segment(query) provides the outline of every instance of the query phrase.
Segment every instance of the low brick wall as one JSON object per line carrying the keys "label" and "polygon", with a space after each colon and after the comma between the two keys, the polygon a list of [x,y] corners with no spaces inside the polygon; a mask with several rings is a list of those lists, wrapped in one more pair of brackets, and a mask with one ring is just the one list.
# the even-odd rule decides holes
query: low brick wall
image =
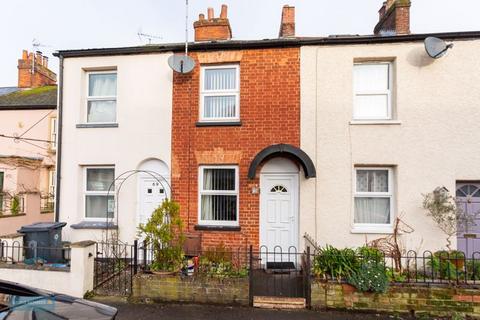
{"label": "low brick wall", "polygon": [[319,309],[325,308],[370,311],[389,312],[427,314],[442,316],[447,316],[457,313],[476,317],[480,317],[480,292],[479,288],[464,288],[435,285],[410,284],[398,285],[391,285],[386,293],[382,294],[368,293],[363,293],[358,291],[350,285],[334,283],[327,283],[315,281],[312,284],[312,308]]}
{"label": "low brick wall", "polygon": [[134,277],[132,297],[133,301],[149,302],[147,301],[160,302],[202,303],[216,304],[237,305],[249,305],[249,287],[248,278],[220,278],[188,276],[167,276],[157,275],[141,274]]}

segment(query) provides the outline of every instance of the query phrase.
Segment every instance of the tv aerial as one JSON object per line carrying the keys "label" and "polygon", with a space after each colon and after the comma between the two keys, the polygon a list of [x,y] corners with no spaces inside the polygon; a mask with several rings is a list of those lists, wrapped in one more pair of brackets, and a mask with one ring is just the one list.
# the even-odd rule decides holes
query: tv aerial
{"label": "tv aerial", "polygon": [[145,38],[146,39],[148,40],[148,45],[151,45],[152,39],[157,39],[159,40],[163,38],[161,37],[156,35],[148,34],[142,32],[142,29],[139,29],[137,33],[137,35],[139,38],[139,40],[143,42]]}
{"label": "tv aerial", "polygon": [[177,73],[185,74],[189,73],[193,70],[195,66],[195,62],[192,58],[188,56],[188,0],[186,0],[186,5],[185,28],[185,54],[176,54],[169,57],[168,62],[169,66]]}
{"label": "tv aerial", "polygon": [[425,46],[425,49],[427,53],[431,58],[436,59],[443,57],[447,52],[449,48],[450,49],[453,48],[454,44],[453,43],[447,44],[444,40],[434,37],[427,37],[424,42]]}
{"label": "tv aerial", "polygon": [[36,53],[40,51],[38,50],[41,48],[52,48],[52,46],[50,45],[42,44],[38,39],[34,38],[32,40],[32,50],[33,54],[32,61],[31,73],[34,74],[35,72],[35,65]]}

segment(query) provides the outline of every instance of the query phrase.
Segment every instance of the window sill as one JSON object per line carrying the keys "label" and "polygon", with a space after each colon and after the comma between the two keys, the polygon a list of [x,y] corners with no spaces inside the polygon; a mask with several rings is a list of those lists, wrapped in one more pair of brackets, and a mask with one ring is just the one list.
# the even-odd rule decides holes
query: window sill
{"label": "window sill", "polygon": [[401,125],[402,123],[401,121],[397,120],[353,120],[348,123],[351,125]]}
{"label": "window sill", "polygon": [[76,229],[118,229],[118,226],[113,223],[110,222],[108,223],[104,221],[83,221],[81,222],[76,224],[72,224],[69,228]]}
{"label": "window sill", "polygon": [[393,234],[393,228],[392,226],[388,226],[382,227],[384,226],[374,227],[365,227],[357,226],[359,227],[354,227],[351,229],[351,233],[354,234]]}
{"label": "window sill", "polygon": [[241,231],[241,227],[239,226],[225,226],[207,225],[195,225],[194,228],[195,230],[200,231],[231,231],[229,232]]}
{"label": "window sill", "polygon": [[229,121],[215,122],[211,121],[211,122],[204,121],[200,121],[196,123],[196,127],[216,127],[235,126],[241,126],[243,122],[239,121]]}
{"label": "window sill", "polygon": [[78,124],[77,123],[76,128],[118,128],[120,124],[116,123],[97,123],[99,124],[93,123],[86,123],[84,124]]}
{"label": "window sill", "polygon": [[21,217],[26,216],[26,213],[21,213],[13,214],[9,213],[11,214],[4,214],[0,215],[0,219],[6,218],[10,218]]}

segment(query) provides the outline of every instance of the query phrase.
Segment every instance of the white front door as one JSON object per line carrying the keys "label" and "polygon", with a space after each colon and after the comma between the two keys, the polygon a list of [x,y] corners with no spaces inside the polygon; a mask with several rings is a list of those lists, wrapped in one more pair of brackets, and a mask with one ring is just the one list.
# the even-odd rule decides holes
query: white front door
{"label": "white front door", "polygon": [[263,252],[267,248],[268,252],[279,251],[280,246],[282,253],[295,252],[298,248],[298,174],[261,174],[260,183],[260,245],[264,247]]}
{"label": "white front door", "polygon": [[138,224],[142,223],[145,224],[148,220],[152,214],[154,210],[158,208],[166,198],[166,191],[162,185],[156,179],[150,178],[142,178],[140,185],[140,203],[138,216],[137,220]]}

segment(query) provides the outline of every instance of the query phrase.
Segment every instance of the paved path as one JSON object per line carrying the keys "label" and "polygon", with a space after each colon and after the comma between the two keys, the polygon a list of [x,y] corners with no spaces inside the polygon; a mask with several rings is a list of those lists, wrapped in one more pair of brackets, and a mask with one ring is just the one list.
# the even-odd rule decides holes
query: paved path
{"label": "paved path", "polygon": [[131,319],[136,320],[159,319],[165,320],[176,319],[189,320],[187,319],[206,320],[250,320],[263,319],[286,320],[348,320],[382,320],[405,319],[407,318],[384,315],[367,314],[357,313],[358,314],[339,312],[319,312],[303,310],[299,311],[291,311],[269,310],[240,307],[230,307],[199,305],[145,304],[110,303],[103,301],[106,303],[117,308],[119,312],[117,319],[122,320]]}

